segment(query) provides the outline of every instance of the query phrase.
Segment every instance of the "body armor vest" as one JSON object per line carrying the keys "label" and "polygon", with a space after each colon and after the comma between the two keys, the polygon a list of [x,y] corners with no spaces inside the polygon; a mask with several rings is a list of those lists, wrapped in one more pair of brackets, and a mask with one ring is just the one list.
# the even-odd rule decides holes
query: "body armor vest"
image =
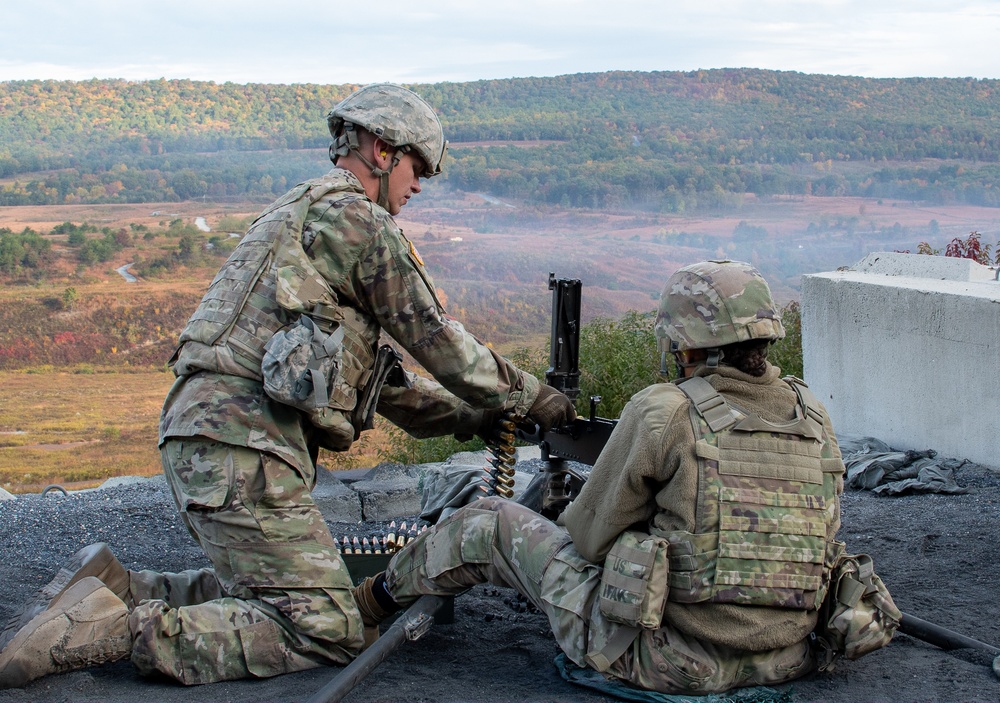
{"label": "body armor vest", "polygon": [[833,558],[840,548],[833,533],[844,464],[834,454],[824,428],[824,411],[802,381],[786,379],[798,394],[795,421],[777,425],[730,405],[705,379],[696,376],[677,385],[691,399],[691,419],[695,435],[699,475],[695,532],[673,531],[662,535],[668,539],[670,601],[685,603],[707,602],[817,610],[824,599]]}
{"label": "body armor vest", "polygon": [[342,360],[337,378],[330,390],[328,406],[308,413],[312,424],[336,436],[320,443],[332,449],[346,449],[362,428],[354,426],[356,418],[352,418],[360,391],[369,383],[375,359],[374,349],[381,331],[375,321],[357,309],[339,303],[337,295],[312,264],[302,245],[301,237],[309,207],[321,197],[346,185],[346,178],[336,170],[321,178],[300,184],[270,206],[257,218],[211,283],[199,305],[182,332],[172,363],[178,377],[202,371],[230,374],[262,382],[261,364],[265,346],[274,334],[307,313],[325,333],[340,326],[344,331]]}

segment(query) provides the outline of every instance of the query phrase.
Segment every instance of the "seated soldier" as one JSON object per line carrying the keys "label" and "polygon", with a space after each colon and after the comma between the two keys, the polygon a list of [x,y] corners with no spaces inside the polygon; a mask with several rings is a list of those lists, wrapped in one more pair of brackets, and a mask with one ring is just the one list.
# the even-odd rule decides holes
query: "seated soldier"
{"label": "seated soldier", "polygon": [[364,620],[370,627],[424,594],[450,595],[484,582],[516,588],[547,616],[558,645],[572,662],[641,688],[667,693],[704,694],[792,680],[828,663],[813,638],[832,571],[844,548],[837,540],[844,468],[829,417],[801,380],[784,378],[767,360],[768,346],[785,334],[766,281],[747,263],[710,261],[682,268],[670,277],[663,291],[655,330],[664,351],[673,353],[684,378],[652,386],[633,396],[579,495],[555,524],[518,504],[496,498],[484,498],[457,511],[395,556],[384,573],[363,582],[355,591]]}

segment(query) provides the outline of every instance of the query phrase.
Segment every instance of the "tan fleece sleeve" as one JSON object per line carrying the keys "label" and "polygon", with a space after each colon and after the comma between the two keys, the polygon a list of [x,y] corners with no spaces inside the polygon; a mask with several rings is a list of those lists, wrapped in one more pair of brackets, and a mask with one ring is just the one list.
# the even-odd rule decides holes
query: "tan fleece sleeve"
{"label": "tan fleece sleeve", "polygon": [[[581,493],[564,512],[561,522],[566,526],[578,552],[590,561],[601,564],[620,533],[637,523],[647,523],[657,509],[654,497],[665,482],[670,480],[676,468],[664,461],[665,451],[663,439],[665,428],[677,421],[673,414],[685,404],[681,392],[669,384],[657,384],[635,395],[625,407],[618,424],[597,461]],[[685,413],[680,419],[688,421]]]}

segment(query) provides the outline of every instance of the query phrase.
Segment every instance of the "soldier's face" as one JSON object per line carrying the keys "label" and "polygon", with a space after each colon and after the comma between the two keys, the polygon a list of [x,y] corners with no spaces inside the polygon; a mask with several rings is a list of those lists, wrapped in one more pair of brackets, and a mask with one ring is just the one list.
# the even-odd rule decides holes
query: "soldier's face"
{"label": "soldier's face", "polygon": [[413,152],[403,154],[399,162],[393,169],[389,176],[388,193],[388,210],[391,215],[396,216],[406,204],[411,196],[421,191],[420,180],[420,175],[424,170],[423,160]]}

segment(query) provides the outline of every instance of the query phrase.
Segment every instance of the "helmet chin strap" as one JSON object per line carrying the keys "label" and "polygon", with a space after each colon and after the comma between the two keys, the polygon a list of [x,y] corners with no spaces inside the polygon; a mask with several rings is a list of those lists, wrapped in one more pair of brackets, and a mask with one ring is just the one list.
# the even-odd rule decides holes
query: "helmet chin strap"
{"label": "helmet chin strap", "polygon": [[401,159],[401,154],[407,152],[409,147],[396,148],[387,169],[382,169],[370,161],[362,154],[354,123],[345,123],[343,132],[334,145],[330,145],[331,159],[335,161],[334,156],[345,155],[352,150],[362,163],[370,169],[372,176],[379,178],[379,189],[376,203],[384,209],[388,210],[389,177],[393,169],[397,166]]}
{"label": "helmet chin strap", "polygon": [[[670,351],[673,355],[680,376],[684,378],[686,369],[691,369],[703,366],[710,369],[718,368],[724,354],[721,349],[717,348],[706,349],[706,358],[692,361],[685,360],[685,355],[679,350],[676,342],[671,341],[670,346]],[[666,351],[661,351],[661,369],[660,373],[666,376],[668,372],[666,364]]]}
{"label": "helmet chin strap", "polygon": [[709,368],[718,368],[720,362],[724,355],[722,351],[719,348],[707,349],[707,357],[704,364]]}

